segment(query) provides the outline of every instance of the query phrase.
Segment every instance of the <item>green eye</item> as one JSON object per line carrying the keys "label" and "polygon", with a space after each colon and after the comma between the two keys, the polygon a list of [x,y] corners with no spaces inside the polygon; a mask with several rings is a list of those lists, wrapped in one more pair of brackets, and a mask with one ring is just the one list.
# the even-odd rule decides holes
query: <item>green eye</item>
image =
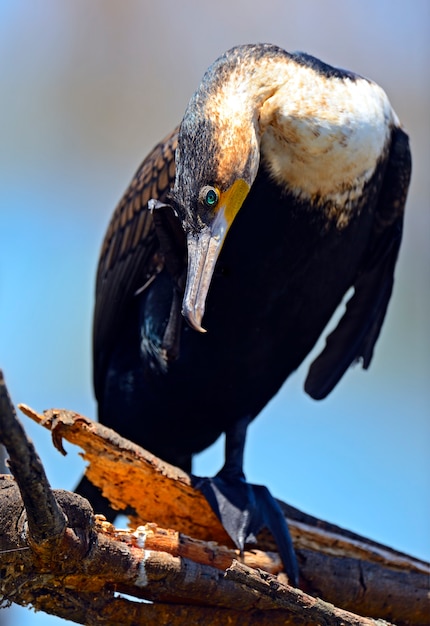
{"label": "green eye", "polygon": [[205,187],[202,191],[202,196],[204,203],[207,207],[212,208],[216,206],[219,200],[219,195],[216,189],[212,187]]}

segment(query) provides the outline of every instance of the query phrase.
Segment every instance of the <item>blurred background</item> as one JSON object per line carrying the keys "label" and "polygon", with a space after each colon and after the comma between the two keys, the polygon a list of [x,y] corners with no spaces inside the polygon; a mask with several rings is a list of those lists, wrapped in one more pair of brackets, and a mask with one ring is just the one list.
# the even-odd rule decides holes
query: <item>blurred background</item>
{"label": "blurred background", "polygon": [[[309,360],[287,383],[250,429],[245,464],[248,480],[268,485],[273,494],[304,511],[421,558],[430,559],[430,366],[429,313],[430,79],[430,3],[426,0],[324,0],[218,0],[209,3],[198,0],[117,1],[101,0],[0,0],[0,160],[0,360],[14,403],[24,402],[38,410],[62,406],[94,418],[96,411],[91,384],[91,325],[95,271],[100,246],[110,215],[143,157],[181,118],[187,102],[209,64],[226,49],[240,43],[267,41],[291,51],[300,49],[369,77],[382,84],[410,135],[414,167],[394,295],[370,371],[350,370],[328,399],[318,404],[305,395],[302,388]],[[65,459],[53,448],[48,433],[22,416],[23,423],[38,449],[53,487],[73,489],[83,472],[83,463],[72,445]],[[60,623],[58,619],[18,607],[0,613],[9,624],[31,625]],[[221,440],[195,460],[195,474],[214,474],[223,462]]]}

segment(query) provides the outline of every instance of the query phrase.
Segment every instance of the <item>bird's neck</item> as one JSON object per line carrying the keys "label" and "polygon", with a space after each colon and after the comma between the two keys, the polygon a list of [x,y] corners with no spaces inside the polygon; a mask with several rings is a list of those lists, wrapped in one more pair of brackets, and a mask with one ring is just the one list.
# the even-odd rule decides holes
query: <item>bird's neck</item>
{"label": "bird's neck", "polygon": [[219,118],[226,127],[233,125],[249,131],[250,126],[254,129],[263,161],[278,184],[287,188],[298,196],[315,204],[332,203],[343,206],[354,201],[374,172],[376,163],[387,145],[394,114],[382,89],[364,78],[330,77],[290,58],[269,56],[240,64],[223,83],[222,92],[218,93],[217,104]]}

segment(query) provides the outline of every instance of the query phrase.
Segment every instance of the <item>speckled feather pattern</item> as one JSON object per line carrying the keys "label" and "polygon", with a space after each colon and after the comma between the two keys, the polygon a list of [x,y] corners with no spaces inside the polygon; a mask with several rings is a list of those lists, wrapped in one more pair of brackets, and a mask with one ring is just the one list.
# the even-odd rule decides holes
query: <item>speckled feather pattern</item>
{"label": "speckled feather pattern", "polygon": [[177,128],[152,150],[139,168],[113,214],[102,247],[97,274],[96,293],[96,304],[94,314],[93,348],[95,357],[94,376],[96,395],[100,383],[99,372],[104,369],[112,335],[120,322],[123,310],[128,304],[134,293],[155,275],[162,271],[164,261],[160,253],[151,213],[148,209],[148,201],[152,198],[164,199],[173,184],[175,173],[174,155],[177,144]]}
{"label": "speckled feather pattern", "polygon": [[142,211],[151,198],[161,198],[168,193],[173,182],[175,174],[174,155],[177,145],[177,128],[154,148],[154,149],[135,174],[130,185],[113,213],[102,247],[98,271],[99,280],[103,280],[106,275],[114,265],[120,262],[148,237],[152,228],[152,219],[148,211]]}

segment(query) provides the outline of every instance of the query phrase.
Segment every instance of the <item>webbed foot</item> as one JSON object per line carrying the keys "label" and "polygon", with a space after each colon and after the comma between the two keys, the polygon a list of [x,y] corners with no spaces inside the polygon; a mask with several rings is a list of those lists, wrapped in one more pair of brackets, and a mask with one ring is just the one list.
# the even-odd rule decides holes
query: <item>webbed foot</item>
{"label": "webbed foot", "polygon": [[197,478],[194,486],[202,492],[229,535],[239,550],[243,552],[246,543],[255,543],[258,532],[264,527],[270,531],[277,545],[284,568],[291,585],[298,586],[298,566],[289,530],[280,506],[265,486],[248,484],[243,476],[233,476],[223,470],[214,478]]}

